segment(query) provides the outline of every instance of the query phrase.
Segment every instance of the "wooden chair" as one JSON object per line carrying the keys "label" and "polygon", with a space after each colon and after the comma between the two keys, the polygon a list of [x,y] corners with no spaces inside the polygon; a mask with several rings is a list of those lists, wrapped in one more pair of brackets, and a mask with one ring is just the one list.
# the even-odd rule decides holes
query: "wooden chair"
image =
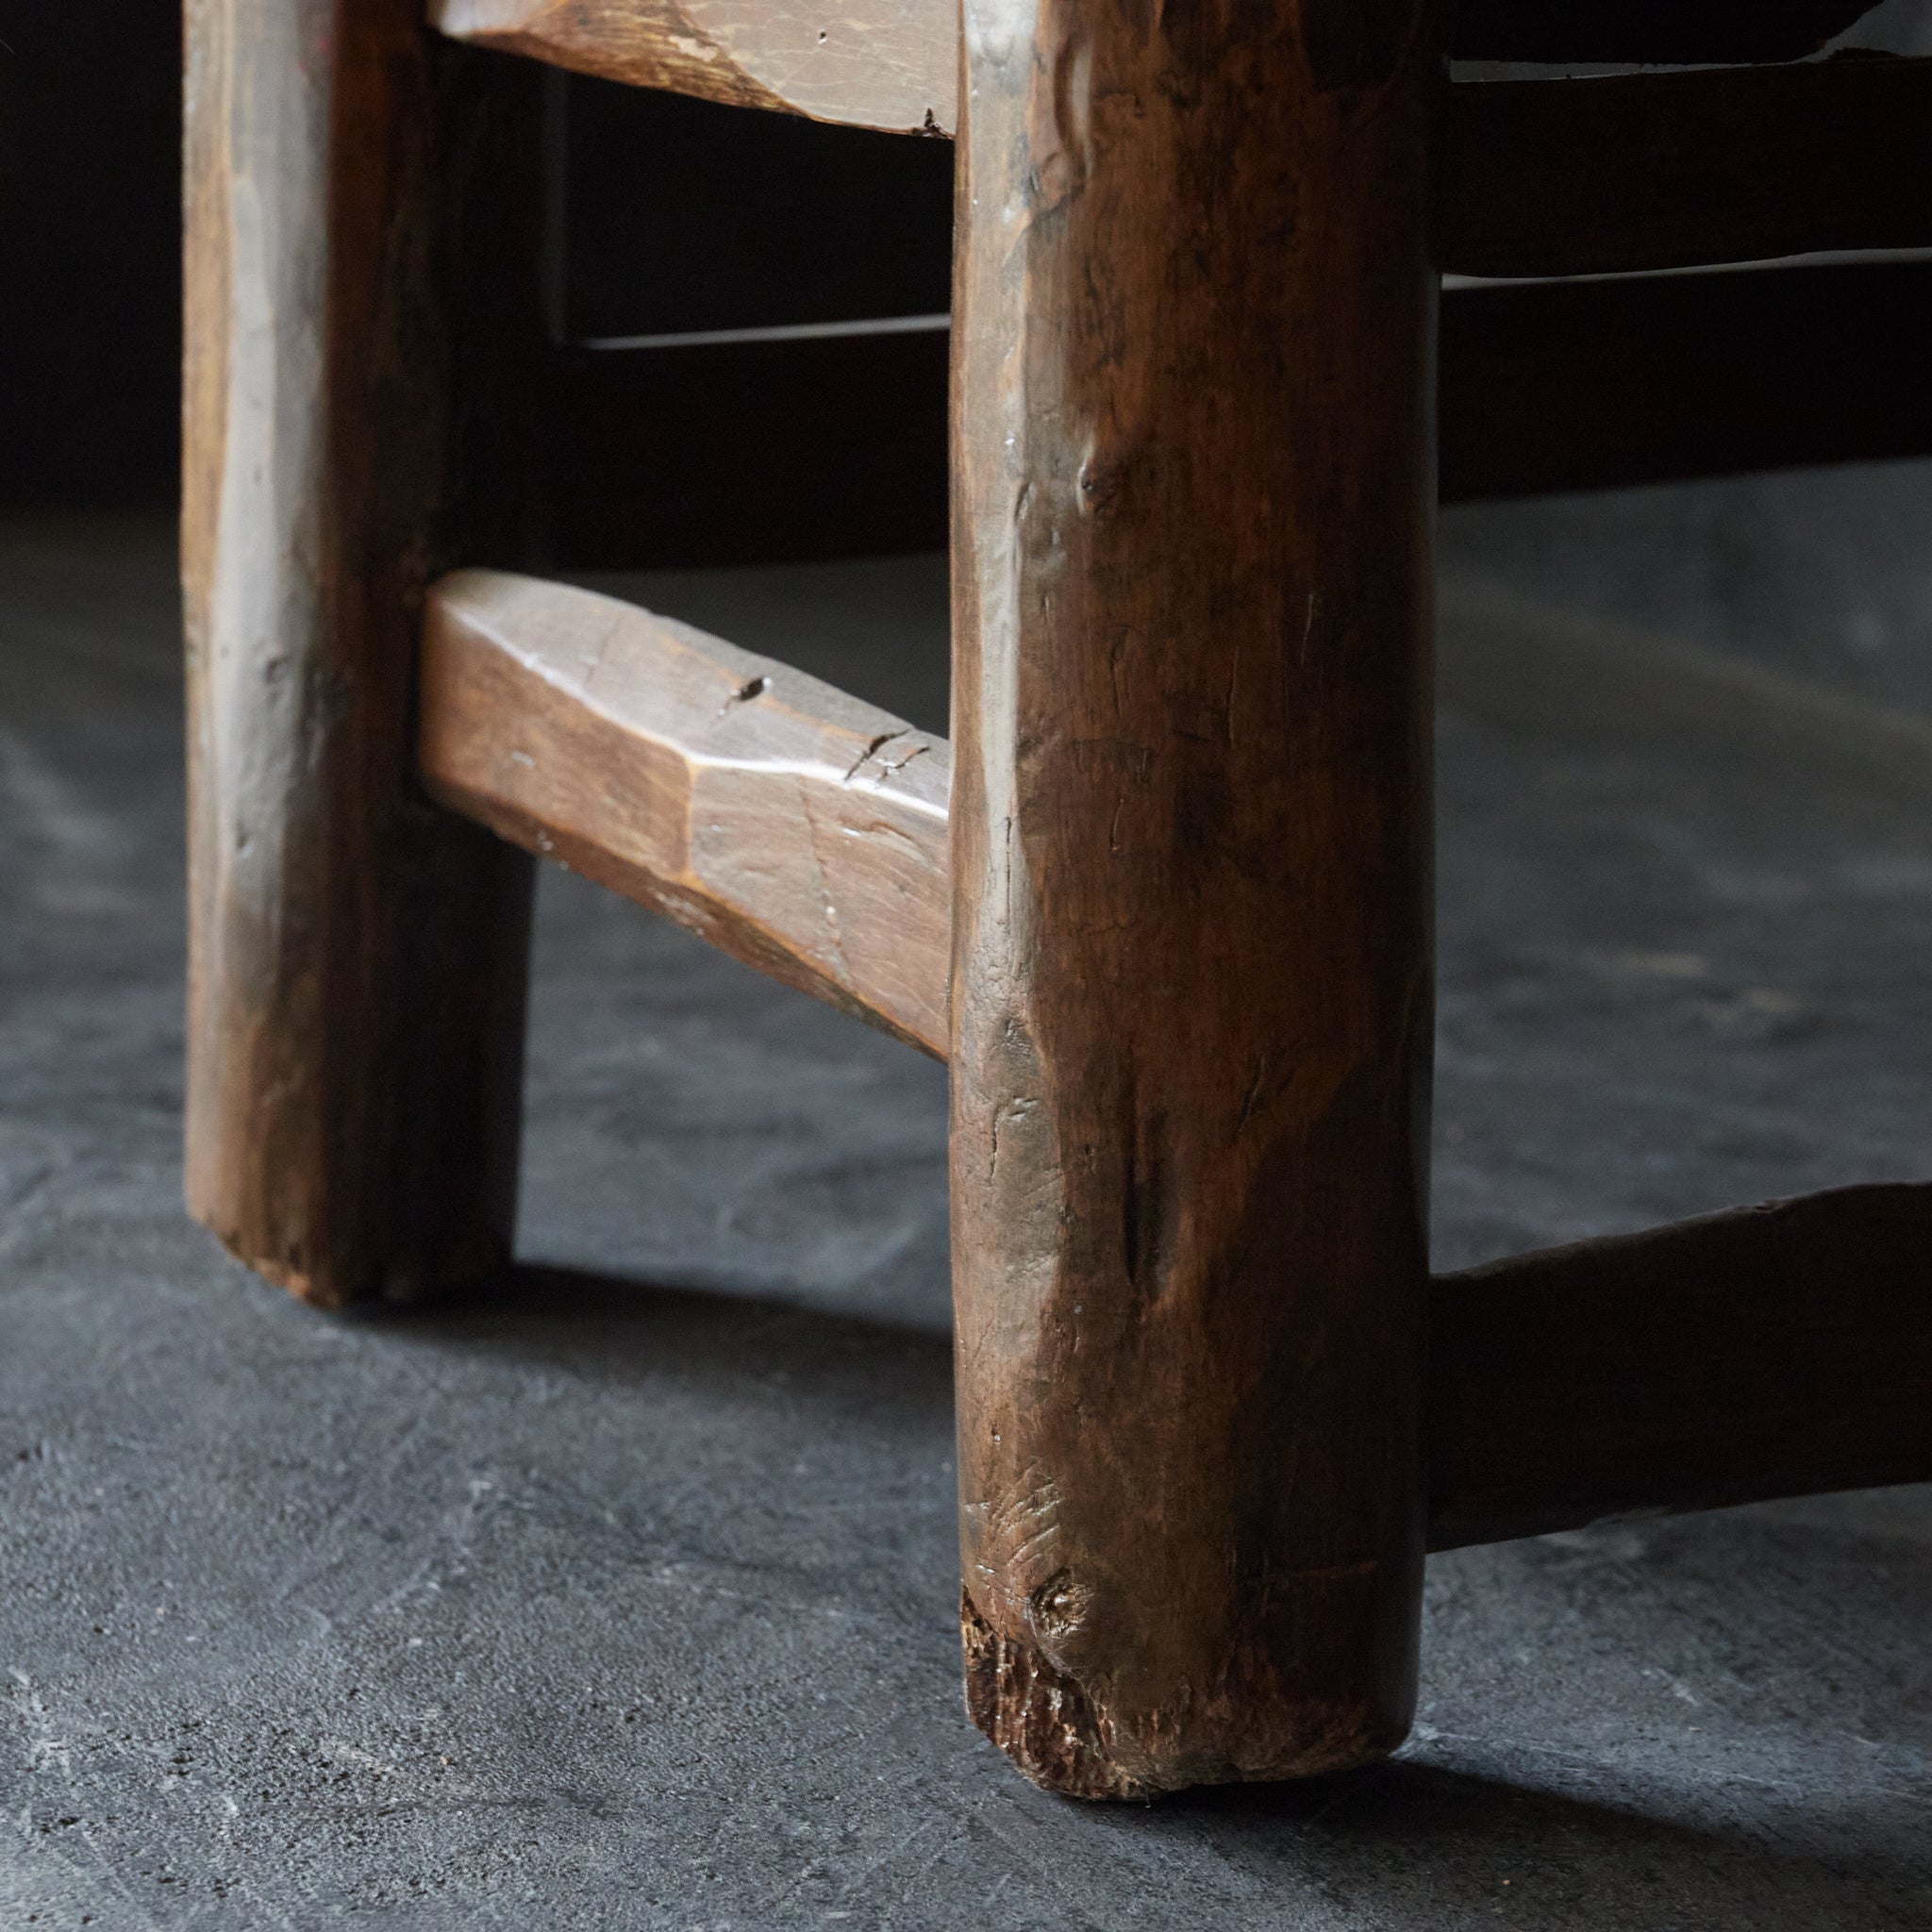
{"label": "wooden chair", "polygon": [[[966,0],[963,48],[951,0],[442,0],[434,34],[409,0],[190,0],[186,545],[192,716],[192,956],[188,1149],[191,1207],[245,1262],[319,1306],[428,1294],[504,1267],[513,1209],[532,850],[551,854],[949,1062],[966,1674],[972,1714],[1030,1776],[1063,1792],[1116,1797],[1358,1765],[1396,1746],[1410,1720],[1424,1552],[1641,1513],[1932,1475],[1932,1191],[1860,1187],[1430,1279],[1424,1244],[1431,1015],[1431,535],[1438,488],[1474,495],[1932,448],[1925,264],[1837,260],[1741,273],[1608,275],[1932,243],[1932,62],[1869,58],[1798,64],[1866,0],[1466,0],[1459,22],[1418,0],[1292,0],[1248,9]],[[955,719],[951,744],[684,625],[503,569],[537,556],[552,490],[535,455],[570,365],[541,326],[536,66],[459,41],[721,101],[959,139],[952,380]],[[1449,49],[1476,58],[1727,63],[1579,80],[1449,81]]]}

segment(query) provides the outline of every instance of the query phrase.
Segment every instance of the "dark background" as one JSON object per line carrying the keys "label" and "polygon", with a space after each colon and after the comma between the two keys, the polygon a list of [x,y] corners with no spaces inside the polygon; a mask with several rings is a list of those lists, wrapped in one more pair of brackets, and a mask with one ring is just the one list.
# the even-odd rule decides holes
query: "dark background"
{"label": "dark background", "polygon": [[568,186],[565,253],[566,332],[578,339],[941,313],[949,307],[952,147],[948,142],[827,126],[798,118],[740,109],[573,76],[558,75]]}
{"label": "dark background", "polygon": [[166,502],[174,491],[178,438],[180,21],[174,0],[0,0],[0,505]]}
{"label": "dark background", "polygon": [[[172,0],[0,0],[0,507],[166,504],[176,487],[180,341],[180,15]],[[550,100],[561,130],[562,325],[573,338],[605,338],[939,312],[949,303],[951,145],[739,110],[558,75]]]}

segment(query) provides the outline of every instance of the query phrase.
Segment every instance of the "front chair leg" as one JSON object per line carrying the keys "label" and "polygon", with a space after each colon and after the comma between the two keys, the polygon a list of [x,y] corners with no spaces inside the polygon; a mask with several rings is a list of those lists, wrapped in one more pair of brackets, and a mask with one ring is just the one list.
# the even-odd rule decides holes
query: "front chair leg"
{"label": "front chair leg", "polygon": [[416,0],[323,0],[321,5],[189,0],[187,334],[183,543],[191,708],[191,976],[187,1125],[189,1206],[242,1259],[313,1302],[411,1297],[493,1272],[508,1258],[515,1183],[530,862],[425,800],[412,780],[414,654],[424,585],[451,558],[517,560],[518,401],[529,389],[503,369],[539,342],[534,236],[539,71],[433,40]]}
{"label": "front chair leg", "polygon": [[1433,280],[1425,242],[1427,104],[1441,52],[1424,0],[1298,0],[1243,11],[1041,0],[1036,12],[969,0],[956,283],[956,609],[952,1166],[967,1699],[977,1723],[1038,1782],[1087,1797],[1140,1797],[1198,1782],[1289,1777],[1365,1762],[1400,1742],[1413,1708],[1422,1566],[1425,1144],[1431,1024],[1430,781]]}

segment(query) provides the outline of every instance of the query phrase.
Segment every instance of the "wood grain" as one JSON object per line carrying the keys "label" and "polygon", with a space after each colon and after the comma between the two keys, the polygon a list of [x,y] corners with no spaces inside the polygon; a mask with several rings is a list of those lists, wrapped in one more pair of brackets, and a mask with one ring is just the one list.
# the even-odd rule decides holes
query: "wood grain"
{"label": "wood grain", "polygon": [[948,744],[799,672],[628,604],[560,585],[491,572],[460,572],[434,589],[424,631],[422,770],[431,793],[498,832],[675,920],[724,950],[942,1058],[946,1050]]}
{"label": "wood grain", "polygon": [[522,541],[520,506],[475,479],[517,476],[526,355],[540,341],[533,249],[537,96],[531,73],[435,41],[411,0],[304,0],[296,6],[191,0],[187,19],[187,340],[183,537],[191,713],[191,908],[187,1184],[190,1208],[247,1263],[317,1303],[412,1296],[494,1272],[507,1257],[514,1194],[529,867],[522,856],[423,800],[410,782],[413,647],[423,583],[450,550],[506,560]]}
{"label": "wood grain", "polygon": [[957,92],[957,20],[949,0],[431,0],[430,18],[445,34],[630,84],[889,131],[941,134],[954,127]]}
{"label": "wood grain", "polygon": [[1434,1550],[1578,1527],[1598,1520],[1932,1478],[1932,1186],[1854,1187],[1514,1258],[1437,1280],[1433,1296],[1429,1400],[1429,1544]]}
{"label": "wood grain", "polygon": [[1438,257],[1445,271],[1491,277],[1607,274],[1782,258],[1809,252],[1932,247],[1932,59],[1866,58],[1805,66],[1626,75],[1586,79],[1463,83],[1445,90],[1438,136]]}
{"label": "wood grain", "polygon": [[1043,0],[1035,13],[968,0],[969,101],[956,222],[952,1179],[968,1705],[1027,1774],[1067,1793],[1112,1797],[1360,1764],[1400,1741],[1413,1699],[1423,1535],[1424,1147],[1432,991],[1429,932],[1432,281],[1425,252],[1427,96],[1441,47],[1407,7],[1300,3],[1205,17],[1102,0]]}
{"label": "wood grain", "polygon": [[[950,135],[958,125],[958,11],[953,0],[429,0],[429,18],[445,34],[625,83],[887,131]],[[1465,0],[1456,12],[1455,54],[1462,59],[1562,63],[1748,65],[1798,59],[1817,51],[1870,10],[1875,0]]]}

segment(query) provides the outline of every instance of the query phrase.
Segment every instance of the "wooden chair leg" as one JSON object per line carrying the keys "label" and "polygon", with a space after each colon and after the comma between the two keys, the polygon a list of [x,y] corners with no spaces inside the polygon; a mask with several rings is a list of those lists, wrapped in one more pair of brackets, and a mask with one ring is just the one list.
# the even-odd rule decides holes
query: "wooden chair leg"
{"label": "wooden chair leg", "polygon": [[185,561],[192,722],[191,980],[187,1137],[190,1208],[247,1263],[319,1304],[415,1295],[497,1269],[507,1257],[514,1191],[530,871],[525,856],[427,803],[410,781],[414,639],[423,586],[459,542],[468,560],[514,561],[517,512],[509,499],[478,500],[472,478],[521,474],[502,364],[539,341],[532,235],[538,72],[437,42],[421,25],[421,0],[344,0],[297,7],[189,0]]}
{"label": "wooden chair leg", "polygon": [[1141,1796],[1192,1783],[1307,1774],[1375,1757],[1401,1740],[1413,1705],[1424,1531],[1420,1443],[1425,1288],[1424,1155],[1430,1034],[1431,276],[1424,241],[1426,100],[1440,48],[1408,1],[1310,0],[1209,16],[1098,0],[1043,0],[1031,15],[969,0],[955,328],[956,654],[952,1154],[967,1700],[980,1725],[1041,1783],[1082,1796]]}

